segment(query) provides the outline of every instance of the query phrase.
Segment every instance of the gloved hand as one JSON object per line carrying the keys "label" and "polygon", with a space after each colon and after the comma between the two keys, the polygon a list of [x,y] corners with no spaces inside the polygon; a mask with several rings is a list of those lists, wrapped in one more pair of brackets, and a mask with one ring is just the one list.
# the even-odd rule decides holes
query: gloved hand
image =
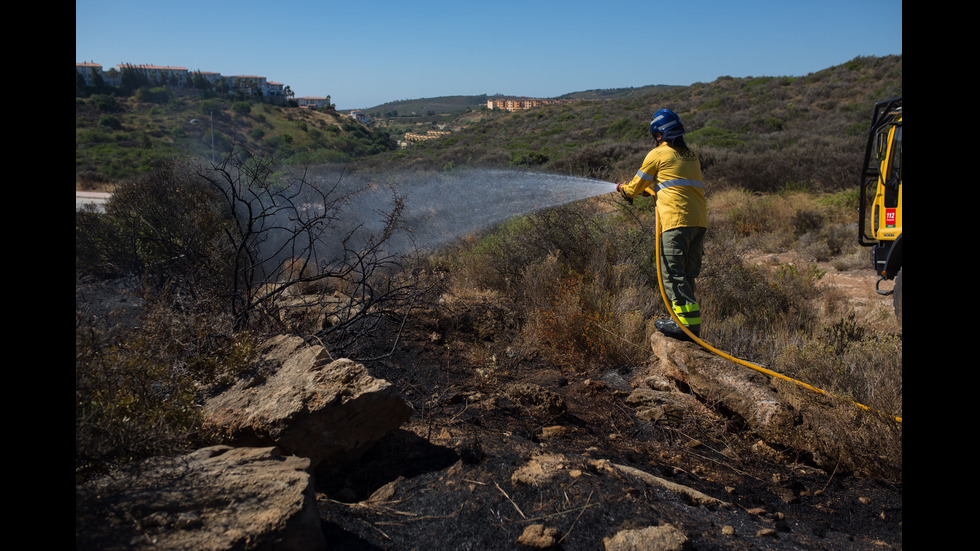
{"label": "gloved hand", "polygon": [[622,188],[625,186],[625,182],[619,182],[616,187],[616,191],[620,193],[624,198],[628,204],[633,205],[633,199],[625,194]]}

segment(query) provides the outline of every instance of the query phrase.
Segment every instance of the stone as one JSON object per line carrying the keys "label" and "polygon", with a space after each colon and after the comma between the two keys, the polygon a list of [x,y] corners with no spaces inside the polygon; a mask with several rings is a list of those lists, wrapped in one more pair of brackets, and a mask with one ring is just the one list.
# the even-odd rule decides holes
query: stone
{"label": "stone", "polygon": [[511,480],[512,485],[541,486],[548,483],[560,473],[569,467],[569,459],[560,454],[553,454],[544,453],[533,456],[512,473]]}
{"label": "stone", "polygon": [[329,470],[341,468],[357,458],[379,440],[399,427],[411,417],[413,408],[389,382],[371,376],[365,367],[348,359],[333,360],[322,346],[309,346],[299,337],[282,336],[267,340],[262,349],[262,364],[267,375],[259,380],[243,380],[206,402],[204,409],[209,423],[218,427],[227,437],[229,442],[237,446],[277,446],[283,453],[309,458],[315,468]]}
{"label": "stone", "polygon": [[213,446],[185,455],[150,459],[130,466],[116,473],[76,486],[76,549],[96,549],[101,551],[193,549],[219,551],[237,549],[299,551],[325,549],[325,543],[316,506],[310,459],[293,456],[283,456],[274,448],[234,448],[227,446]]}
{"label": "stone", "polygon": [[623,530],[610,537],[604,538],[603,543],[606,551],[680,551],[688,548],[688,539],[685,534],[672,525],[665,524],[660,526],[655,526],[634,530]]}
{"label": "stone", "polygon": [[560,535],[557,529],[540,524],[533,524],[526,527],[517,541],[526,546],[541,549],[547,549],[553,547],[558,541]]}
{"label": "stone", "polygon": [[695,344],[677,341],[656,332],[650,336],[651,348],[660,361],[660,370],[666,376],[692,389],[706,401],[716,403],[737,414],[762,433],[770,436],[781,434],[793,426],[795,415],[793,408],[772,386],[769,376],[710,353]]}

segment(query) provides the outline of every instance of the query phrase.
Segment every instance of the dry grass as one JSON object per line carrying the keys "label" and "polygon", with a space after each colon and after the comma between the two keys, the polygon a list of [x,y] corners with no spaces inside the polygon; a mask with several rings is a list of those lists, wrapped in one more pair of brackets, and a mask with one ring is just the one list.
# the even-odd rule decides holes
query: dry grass
{"label": "dry grass", "polygon": [[[821,387],[834,394],[868,401],[889,414],[901,415],[901,336],[872,327],[860,317],[843,291],[817,285],[825,273],[814,261],[828,262],[837,269],[866,268],[866,251],[857,247],[851,222],[851,193],[819,194],[791,191],[765,195],[727,188],[709,196],[712,221],[698,290],[704,319],[702,336],[718,348]],[[505,224],[455,251],[456,288],[491,289],[512,299],[524,347],[537,351],[557,367],[576,370],[641,363],[649,357],[646,341],[655,319],[666,316],[655,279],[650,233],[653,223],[649,205],[636,205],[631,216],[595,212],[590,219],[582,205],[558,209],[547,220],[531,216]],[[761,251],[784,251],[793,250],[798,262],[759,265],[749,259]]]}
{"label": "dry grass", "polygon": [[76,477],[85,477],[113,465],[153,455],[185,451],[218,441],[204,427],[199,401],[210,389],[233,381],[250,369],[255,350],[255,342],[249,333],[230,334],[228,321],[202,311],[175,311],[167,300],[150,299],[143,305],[138,331],[121,331],[103,316],[93,317],[76,314],[76,360],[75,383],[76,415]]}

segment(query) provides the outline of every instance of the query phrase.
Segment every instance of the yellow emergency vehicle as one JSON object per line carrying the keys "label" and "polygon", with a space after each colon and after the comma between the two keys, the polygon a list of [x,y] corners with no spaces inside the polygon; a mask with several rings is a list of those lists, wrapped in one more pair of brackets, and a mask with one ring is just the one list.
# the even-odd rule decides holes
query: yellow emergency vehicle
{"label": "yellow emergency vehicle", "polygon": [[[902,96],[881,101],[875,105],[864,158],[860,191],[859,224],[859,241],[862,246],[871,247],[872,264],[879,278],[876,288],[879,294],[892,295],[896,315],[900,325],[902,318],[902,231],[903,226],[902,205]],[[891,290],[881,290],[881,281],[895,280]]]}

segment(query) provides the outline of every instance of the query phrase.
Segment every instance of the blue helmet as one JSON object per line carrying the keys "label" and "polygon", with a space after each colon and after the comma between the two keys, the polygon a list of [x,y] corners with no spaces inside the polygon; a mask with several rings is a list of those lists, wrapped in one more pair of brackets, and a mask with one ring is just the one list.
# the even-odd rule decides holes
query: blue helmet
{"label": "blue helmet", "polygon": [[669,141],[681,136],[686,132],[678,115],[668,109],[661,109],[655,113],[651,122],[650,129],[650,133],[661,133],[665,140]]}

